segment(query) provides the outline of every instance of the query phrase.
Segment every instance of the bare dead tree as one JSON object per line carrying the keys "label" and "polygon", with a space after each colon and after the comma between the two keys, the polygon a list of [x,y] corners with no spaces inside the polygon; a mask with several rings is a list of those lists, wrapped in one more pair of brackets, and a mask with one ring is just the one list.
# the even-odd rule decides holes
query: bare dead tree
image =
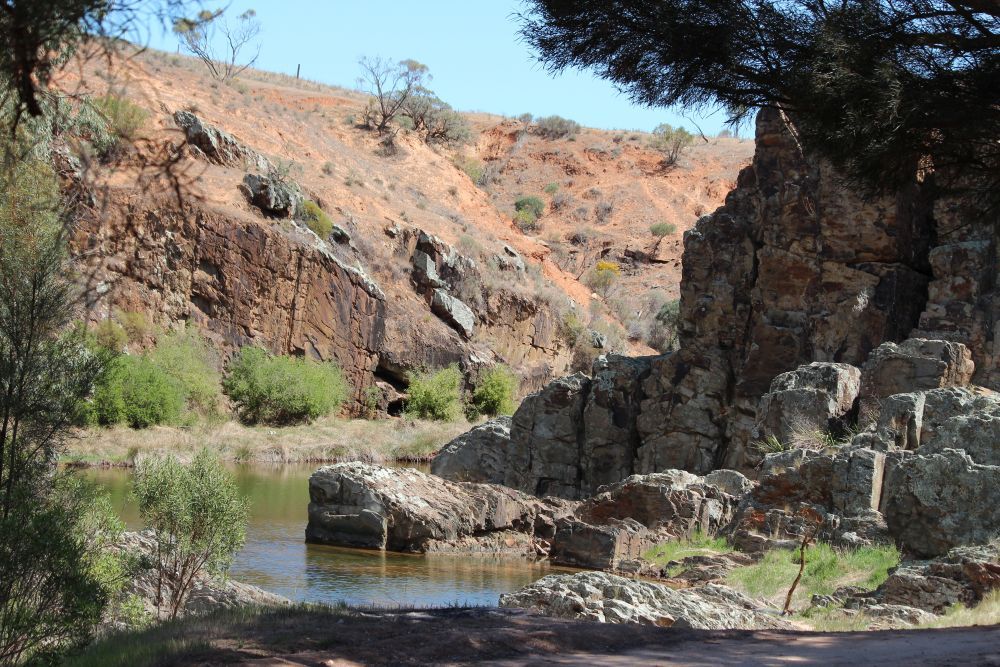
{"label": "bare dead tree", "polygon": [[364,112],[364,124],[382,135],[386,133],[392,120],[398,115],[415,92],[424,89],[423,83],[430,78],[427,67],[414,60],[404,60],[394,64],[388,59],[377,57],[371,58],[365,57],[358,61],[363,73],[358,81],[359,88],[371,96]]}
{"label": "bare dead tree", "polygon": [[[185,49],[200,59],[208,69],[212,77],[223,82],[230,80],[254,65],[260,54],[260,43],[256,42],[256,49],[252,57],[244,61],[241,57],[241,53],[259,38],[262,28],[254,10],[250,9],[238,16],[234,25],[223,17],[222,11],[203,11],[194,19],[183,18],[175,21],[173,30],[180,40]],[[225,46],[218,51],[216,45],[220,33]]]}

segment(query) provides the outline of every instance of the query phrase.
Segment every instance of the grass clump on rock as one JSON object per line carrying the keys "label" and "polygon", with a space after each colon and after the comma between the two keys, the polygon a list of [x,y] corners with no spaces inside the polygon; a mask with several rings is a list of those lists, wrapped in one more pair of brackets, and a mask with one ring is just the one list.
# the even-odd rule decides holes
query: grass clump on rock
{"label": "grass clump on rock", "polygon": [[437,421],[454,421],[462,415],[461,392],[462,375],[457,365],[454,364],[433,372],[413,373],[409,376],[408,398],[406,402],[405,413],[412,418],[427,419]]}
{"label": "grass clump on rock", "polygon": [[300,218],[306,225],[311,230],[321,239],[326,240],[333,230],[334,224],[328,215],[313,200],[307,200],[302,203],[300,214]]}
{"label": "grass clump on rock", "polygon": [[275,356],[257,347],[244,347],[230,365],[222,387],[234,404],[241,421],[248,424],[282,425],[310,421],[333,412],[347,399],[348,389],[340,368],[332,362],[320,362],[302,358]]}
{"label": "grass clump on rock", "polygon": [[694,556],[733,553],[732,549],[724,538],[708,536],[698,530],[690,537],[670,541],[657,545],[644,554],[645,559],[658,565],[663,566],[675,561],[680,561],[686,558]]}

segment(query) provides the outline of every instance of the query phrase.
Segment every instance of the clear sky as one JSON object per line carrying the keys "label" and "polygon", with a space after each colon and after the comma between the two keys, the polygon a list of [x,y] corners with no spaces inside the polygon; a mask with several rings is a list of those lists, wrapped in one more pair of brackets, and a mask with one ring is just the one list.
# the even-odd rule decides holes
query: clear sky
{"label": "clear sky", "polygon": [[[359,74],[358,59],[362,56],[383,56],[398,60],[412,58],[427,65],[433,77],[430,87],[445,101],[462,111],[483,111],[514,116],[528,112],[538,117],[556,113],[590,127],[650,130],[662,121],[696,130],[693,123],[675,111],[636,106],[610,84],[585,71],[571,70],[552,77],[536,60],[528,47],[517,38],[518,23],[514,14],[526,8],[522,0],[386,0],[378,3],[366,0],[231,0],[225,13],[233,18],[249,7],[255,9],[264,29],[258,68],[292,74],[301,62],[303,78],[354,89]],[[708,135],[721,130],[725,117],[721,112],[704,118],[688,113]],[[154,32],[150,46],[174,52],[178,43],[172,34]],[[224,1],[203,0],[207,8],[226,6]]]}

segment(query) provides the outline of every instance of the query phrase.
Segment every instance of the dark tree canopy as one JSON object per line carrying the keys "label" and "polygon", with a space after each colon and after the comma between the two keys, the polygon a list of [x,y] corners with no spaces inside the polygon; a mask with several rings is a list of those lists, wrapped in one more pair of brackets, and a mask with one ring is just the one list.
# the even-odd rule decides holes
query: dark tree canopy
{"label": "dark tree canopy", "polygon": [[569,67],[590,68],[619,86],[637,102],[653,106],[722,107],[736,122],[758,107],[779,107],[793,118],[803,142],[870,186],[891,187],[912,179],[917,164],[932,166],[940,181],[990,194],[1000,190],[1000,4],[994,0],[675,0],[532,0],[533,7],[523,18],[521,34],[553,71]]}

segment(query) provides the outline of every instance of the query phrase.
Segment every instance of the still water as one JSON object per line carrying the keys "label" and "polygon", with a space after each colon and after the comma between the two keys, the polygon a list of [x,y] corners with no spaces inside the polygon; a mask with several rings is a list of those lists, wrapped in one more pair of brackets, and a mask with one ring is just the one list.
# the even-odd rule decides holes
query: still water
{"label": "still water", "polygon": [[[546,565],[514,560],[502,560],[476,556],[412,555],[391,554],[304,544],[304,532],[307,521],[308,479],[317,466],[310,464],[274,466],[233,466],[240,490],[250,498],[251,506],[246,545],[236,558],[231,571],[233,578],[298,601],[331,603],[432,606],[455,605],[496,605],[500,594],[517,590],[550,572]],[[111,494],[114,505],[130,529],[141,528],[135,507],[129,502],[128,493],[131,471],[122,469],[90,469],[82,472],[105,486]]]}

